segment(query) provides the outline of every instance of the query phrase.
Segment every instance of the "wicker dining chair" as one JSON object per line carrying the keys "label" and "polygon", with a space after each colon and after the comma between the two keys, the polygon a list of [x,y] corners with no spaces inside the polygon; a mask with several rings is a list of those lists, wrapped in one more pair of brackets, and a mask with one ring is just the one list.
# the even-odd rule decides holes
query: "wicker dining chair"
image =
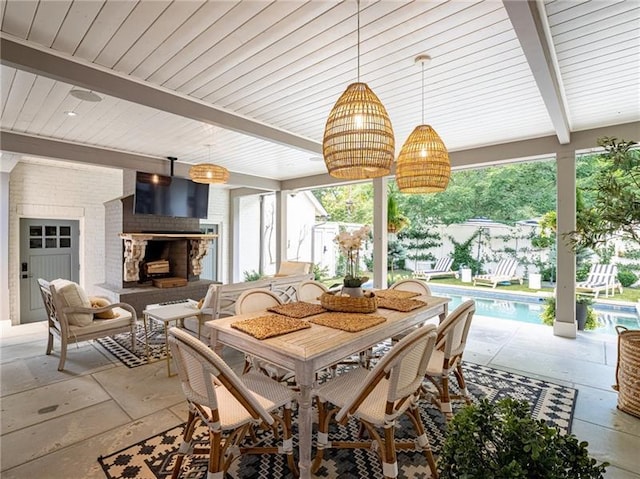
{"label": "wicker dining chair", "polygon": [[[431,296],[431,291],[429,287],[424,280],[412,278],[407,279],[399,280],[389,287],[390,290],[405,291],[417,293],[421,295]],[[402,333],[392,337],[392,343],[396,343],[409,333]]]}
{"label": "wicker dining chair", "polygon": [[[234,460],[243,454],[284,453],[287,457],[288,466],[294,477],[298,477],[298,470],[293,456],[291,407],[296,394],[285,386],[257,371],[237,376],[224,360],[199,340],[183,330],[174,327],[169,330],[169,343],[189,409],[188,419],[184,428],[182,444],[177,454],[172,479],[179,477],[185,454],[209,454],[207,478],[222,478]],[[271,427],[275,436],[279,425],[282,430],[282,445],[267,447],[255,442],[255,428],[265,425]],[[200,420],[207,425],[209,432],[209,448],[204,450],[194,447],[193,435]],[[283,414],[276,414],[281,409]]]}
{"label": "wicker dining chair", "polygon": [[[362,367],[345,372],[319,386],[315,392],[317,399],[319,417],[318,422],[317,451],[312,467],[313,472],[318,471],[325,451],[332,448],[376,448],[381,456],[384,477],[395,478],[398,473],[396,449],[413,449],[416,445],[414,441],[399,442],[395,438],[395,429],[398,418],[406,412],[415,428],[418,445],[425,454],[433,479],[438,477],[437,468],[417,405],[420,395],[421,385],[436,342],[436,327],[431,324],[417,329],[397,343],[371,370]],[[371,440],[349,442],[333,440],[329,441],[329,425],[333,416],[338,424],[345,425],[350,417],[355,418],[367,431]],[[336,406],[331,409],[328,404]],[[377,431],[383,429],[382,435]]]}
{"label": "wicker dining chair", "polygon": [[[438,334],[436,348],[427,367],[426,377],[436,388],[436,392],[428,391],[423,385],[423,392],[430,397],[433,403],[437,405],[448,421],[453,415],[451,400],[456,399],[463,399],[467,404],[471,403],[464,378],[462,367],[462,359],[468,334],[475,310],[475,304],[474,300],[468,300],[457,307],[438,327]],[[461,394],[451,395],[449,377],[452,372],[455,375]]]}
{"label": "wicker dining chair", "polygon": [[323,283],[312,280],[301,282],[297,289],[297,301],[310,301],[318,299],[322,294],[329,291],[329,290]]}
{"label": "wicker dining chair", "polygon": [[422,295],[430,296],[431,292],[429,287],[424,280],[413,278],[406,278],[408,279],[403,279],[396,282],[389,287],[390,290],[407,291],[418,293]]}
{"label": "wicker dining chair", "polygon": [[[235,304],[235,311],[237,315],[244,314],[266,310],[267,308],[283,304],[279,296],[275,293],[266,289],[251,289],[242,293],[238,298]],[[254,368],[279,381],[288,381],[294,377],[294,372],[288,370],[246,354],[244,371],[245,373]]]}

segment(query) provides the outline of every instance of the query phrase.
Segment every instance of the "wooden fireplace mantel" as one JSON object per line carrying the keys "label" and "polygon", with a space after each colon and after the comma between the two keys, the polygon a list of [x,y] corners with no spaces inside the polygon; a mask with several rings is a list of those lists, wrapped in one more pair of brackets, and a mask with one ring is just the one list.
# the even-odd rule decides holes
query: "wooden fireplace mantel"
{"label": "wooden fireplace mantel", "polygon": [[204,234],[172,233],[121,233],[120,237],[124,239],[143,241],[144,240],[180,239],[198,239],[211,241],[219,236],[216,234]]}
{"label": "wooden fireplace mantel", "polygon": [[194,275],[199,275],[202,270],[202,265],[201,261],[208,251],[208,244],[219,235],[215,234],[163,233],[122,233],[119,235],[124,241],[124,251],[123,276],[124,281],[138,281],[140,278],[140,262],[145,256],[146,247],[148,241],[159,240],[188,240],[190,243],[190,255],[191,267]]}

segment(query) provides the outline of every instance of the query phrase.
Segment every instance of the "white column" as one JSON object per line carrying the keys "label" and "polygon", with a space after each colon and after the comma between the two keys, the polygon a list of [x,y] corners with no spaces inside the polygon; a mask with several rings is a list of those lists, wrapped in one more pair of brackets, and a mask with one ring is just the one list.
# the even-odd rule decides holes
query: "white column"
{"label": "white column", "polygon": [[287,214],[288,198],[289,196],[287,191],[279,191],[275,192],[276,200],[275,227],[276,231],[276,273],[280,266],[281,262],[287,260],[287,243],[288,239],[287,228]]}
{"label": "white column", "polygon": [[[0,176],[0,257],[0,320],[10,320],[10,315],[9,274],[9,270],[8,266],[9,262],[9,184],[10,172],[1,171]],[[15,272],[16,276],[19,273]]]}
{"label": "white column", "polygon": [[374,194],[373,236],[374,246],[373,256],[374,266],[374,287],[383,289],[387,287],[387,245],[388,241],[387,236],[387,178],[377,178],[373,180]]}
{"label": "white column", "polygon": [[229,209],[229,215],[228,219],[229,225],[229,231],[230,235],[228,243],[228,282],[233,283],[239,281],[240,276],[239,265],[239,260],[240,250],[239,246],[240,216],[240,208],[241,196],[236,196],[233,189],[230,194]]}
{"label": "white column", "polygon": [[557,152],[557,277],[556,300],[556,320],[554,324],[554,335],[570,338],[576,338],[577,325],[575,321],[575,279],[576,267],[575,254],[565,238],[566,234],[576,229],[576,165],[575,152],[572,148]]}

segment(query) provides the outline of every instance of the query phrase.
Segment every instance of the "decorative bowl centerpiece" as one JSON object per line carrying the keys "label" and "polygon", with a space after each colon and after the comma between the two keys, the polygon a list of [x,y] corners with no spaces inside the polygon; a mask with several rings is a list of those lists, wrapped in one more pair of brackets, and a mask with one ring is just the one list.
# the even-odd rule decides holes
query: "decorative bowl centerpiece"
{"label": "decorative bowl centerpiece", "polygon": [[366,292],[360,297],[354,297],[346,295],[327,293],[323,293],[320,297],[321,305],[327,310],[339,312],[362,313],[371,313],[377,311],[377,298],[373,292]]}

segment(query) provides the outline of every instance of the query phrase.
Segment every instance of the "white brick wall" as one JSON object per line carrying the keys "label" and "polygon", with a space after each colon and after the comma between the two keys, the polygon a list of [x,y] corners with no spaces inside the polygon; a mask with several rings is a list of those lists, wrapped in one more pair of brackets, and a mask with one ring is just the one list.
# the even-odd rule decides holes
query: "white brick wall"
{"label": "white brick wall", "polygon": [[[38,160],[18,163],[11,172],[9,182],[9,269],[10,317],[12,324],[20,324],[19,274],[19,218],[77,219],[80,223],[80,282],[89,294],[105,294],[95,286],[105,282],[105,202],[123,196],[123,172],[119,169],[69,163]],[[221,232],[220,245],[223,250],[221,268],[223,282],[228,280],[228,260],[227,256],[229,236],[228,226],[229,190],[215,186],[210,188],[209,201],[209,218],[207,222],[219,223]]]}
{"label": "white brick wall", "polygon": [[9,267],[10,317],[13,325],[20,323],[19,277],[19,218],[78,219],[80,224],[80,282],[90,294],[96,294],[95,284],[104,282],[105,261],[104,234],[105,227],[104,202],[122,195],[122,171],[116,169],[66,163],[56,163],[40,162],[31,163],[19,162],[11,172],[9,183]]}

